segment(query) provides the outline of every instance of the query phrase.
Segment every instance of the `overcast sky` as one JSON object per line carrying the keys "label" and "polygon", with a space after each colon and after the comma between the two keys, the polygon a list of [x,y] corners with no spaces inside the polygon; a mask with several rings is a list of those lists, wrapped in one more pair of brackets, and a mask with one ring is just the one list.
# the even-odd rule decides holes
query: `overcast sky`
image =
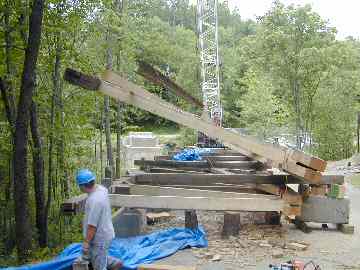
{"label": "overcast sky", "polygon": [[[288,4],[303,5],[308,3],[312,5],[314,10],[318,13],[325,19],[329,20],[331,26],[337,27],[338,33],[338,38],[342,39],[350,35],[356,38],[360,38],[360,0],[281,0],[282,3]],[[243,18],[248,18],[255,19],[256,16],[263,15],[270,7],[273,1],[271,0],[228,0],[230,7],[238,7],[240,14]]]}

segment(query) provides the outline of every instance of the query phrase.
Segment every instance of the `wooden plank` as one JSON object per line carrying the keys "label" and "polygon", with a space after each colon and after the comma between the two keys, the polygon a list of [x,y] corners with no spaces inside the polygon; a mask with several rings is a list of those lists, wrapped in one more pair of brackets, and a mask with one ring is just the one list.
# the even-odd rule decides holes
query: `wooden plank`
{"label": "wooden plank", "polygon": [[192,266],[181,266],[177,265],[177,266],[168,265],[150,264],[146,264],[144,265],[140,265],[136,268],[139,270],[196,270],[196,267]]}
{"label": "wooden plank", "polygon": [[71,198],[67,200],[61,204],[61,212],[66,215],[69,214],[76,214],[84,211],[87,198],[87,194],[82,194]]}
{"label": "wooden plank", "polygon": [[258,189],[274,195],[281,195],[285,202],[286,202],[290,205],[297,206],[301,206],[303,202],[302,196],[298,193],[289,188],[288,188],[284,190],[284,188],[276,185],[266,184],[258,184],[260,185],[256,185],[256,189]]}
{"label": "wooden plank", "polygon": [[255,187],[244,185],[222,185],[218,184],[220,185],[204,186],[199,186],[179,185],[172,185],[162,186],[165,187],[182,188],[186,189],[190,189],[209,190],[227,192],[247,193],[254,194],[265,194],[264,192],[258,191],[253,188]]}
{"label": "wooden plank", "polygon": [[262,163],[255,161],[223,161],[209,162],[204,160],[196,161],[187,161],[165,160],[134,160],[134,164],[142,168],[146,168],[148,166],[155,167],[178,168],[182,169],[187,168],[191,169],[195,168],[197,169],[202,168],[206,168],[210,169],[211,167],[228,168],[256,169],[262,168]]}
{"label": "wooden plank", "polygon": [[[208,160],[213,162],[222,161],[247,161],[252,160],[248,157],[244,156],[223,155],[201,155],[202,160]],[[156,156],[155,155],[154,160],[172,160],[172,156],[167,155],[163,155],[161,156]]]}
{"label": "wooden plank", "polygon": [[152,173],[150,174],[140,174],[135,176],[135,183],[139,184],[160,185],[191,185],[196,186],[211,185],[219,183],[230,184],[245,184],[249,183],[270,184],[283,184],[287,181],[286,183],[302,183],[302,181],[294,177],[290,176],[279,175],[261,174],[199,174],[183,173],[179,174],[175,173]]}
{"label": "wooden plank", "polygon": [[149,81],[155,84],[165,88],[171,91],[176,95],[183,98],[184,99],[190,103],[201,109],[203,108],[203,103],[198,99],[194,97],[169,78],[161,73],[161,72],[154,68],[149,64],[144,61],[139,60],[138,63],[138,68],[137,73],[142,76]]}
{"label": "wooden plank", "polygon": [[111,187],[111,193],[114,194],[140,195],[153,196],[169,196],[192,197],[203,197],[226,198],[256,198],[277,199],[277,196],[272,195],[254,194],[241,193],[231,192],[226,192],[206,190],[191,189],[168,187],[150,186],[146,185],[119,185]]}
{"label": "wooden plank", "polygon": [[181,168],[183,169],[168,168],[150,167],[148,170],[149,173],[183,173],[200,174],[207,173],[211,172],[211,169],[207,168]]}
{"label": "wooden plank", "polygon": [[320,159],[305,154],[301,152],[283,147],[265,143],[261,143],[251,137],[242,135],[229,131],[203,120],[188,112],[186,112],[154,95],[114,73],[110,71],[106,71],[99,87],[99,91],[126,103],[148,111],[177,123],[197,130],[204,133],[213,138],[221,140],[231,148],[245,155],[263,162],[268,159],[272,161],[275,166],[292,174],[304,179],[309,183],[318,184],[322,183],[320,171],[323,171],[326,166],[326,162]]}
{"label": "wooden plank", "polygon": [[161,196],[128,195],[127,195],[109,194],[112,207],[124,207],[164,209],[194,210],[223,211],[282,211],[284,204],[281,199],[253,198],[222,198],[200,197]]}

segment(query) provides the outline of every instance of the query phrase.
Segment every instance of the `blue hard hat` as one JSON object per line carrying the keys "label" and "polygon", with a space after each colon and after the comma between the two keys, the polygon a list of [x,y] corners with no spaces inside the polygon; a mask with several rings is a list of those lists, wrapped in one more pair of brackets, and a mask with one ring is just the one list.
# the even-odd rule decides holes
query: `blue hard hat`
{"label": "blue hard hat", "polygon": [[78,185],[81,185],[89,183],[95,180],[96,178],[95,174],[91,171],[88,169],[83,169],[79,170],[76,176],[76,180]]}

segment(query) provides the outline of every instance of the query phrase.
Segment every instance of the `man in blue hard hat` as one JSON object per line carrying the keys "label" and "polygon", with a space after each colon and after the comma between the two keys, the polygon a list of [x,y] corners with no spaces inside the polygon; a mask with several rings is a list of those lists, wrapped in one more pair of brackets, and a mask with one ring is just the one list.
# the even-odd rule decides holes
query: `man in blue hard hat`
{"label": "man in blue hard hat", "polygon": [[83,223],[83,232],[84,240],[82,248],[83,248],[83,259],[90,261],[94,270],[116,270],[121,269],[122,265],[121,261],[108,255],[108,250],[111,242],[114,237],[114,230],[112,220],[111,208],[107,189],[103,186],[95,183],[96,177],[94,173],[87,169],[83,169],[78,172],[76,178],[77,183],[82,191],[88,194],[85,206],[85,213]]}

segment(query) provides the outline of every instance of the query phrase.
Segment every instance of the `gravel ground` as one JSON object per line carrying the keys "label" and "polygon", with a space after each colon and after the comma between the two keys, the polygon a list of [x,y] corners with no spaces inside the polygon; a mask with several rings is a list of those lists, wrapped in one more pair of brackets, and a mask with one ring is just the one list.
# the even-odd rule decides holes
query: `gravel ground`
{"label": "gravel ground", "polygon": [[[294,225],[283,222],[283,226],[253,225],[244,225],[239,236],[224,240],[221,237],[222,214],[213,212],[198,212],[199,223],[203,225],[208,234],[209,248],[193,249],[186,249],[175,254],[158,262],[162,264],[179,265],[186,265],[197,266],[198,270],[208,269],[213,270],[247,269],[251,270],[256,269],[269,269],[269,264],[284,262],[291,259],[298,259],[306,262],[312,260],[321,266],[321,270],[340,269],[360,269],[360,235],[358,229],[360,225],[360,190],[347,183],[347,195],[351,201],[351,224],[355,225],[355,233],[352,235],[346,235],[332,227],[327,230],[322,230],[320,224],[309,224],[314,229],[311,233],[306,234],[296,229]],[[183,226],[184,222],[183,212],[173,212],[177,216],[165,223],[158,224],[149,227],[149,230],[156,230],[176,226]],[[297,251],[287,248],[285,243],[296,242],[308,247],[303,251]],[[306,270],[313,269],[309,266]]]}

